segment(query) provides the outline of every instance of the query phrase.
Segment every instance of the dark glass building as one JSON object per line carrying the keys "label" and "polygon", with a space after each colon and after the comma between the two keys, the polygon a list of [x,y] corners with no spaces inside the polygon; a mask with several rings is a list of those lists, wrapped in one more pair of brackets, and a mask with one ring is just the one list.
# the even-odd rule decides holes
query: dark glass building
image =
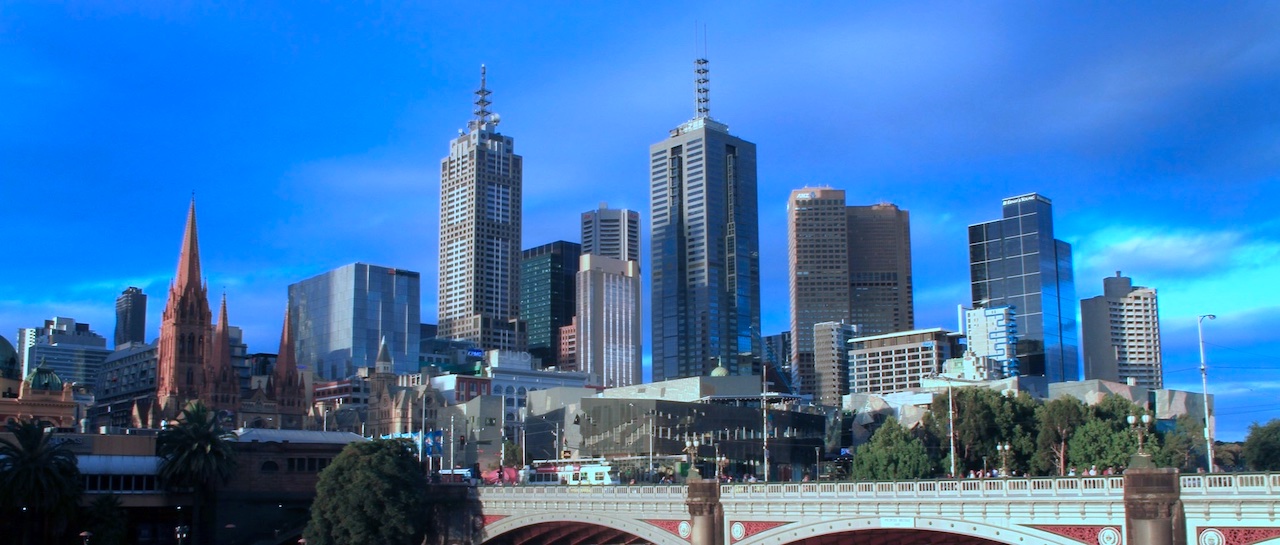
{"label": "dark glass building", "polygon": [[1016,348],[1018,365],[1009,373],[1024,376],[1044,376],[1048,382],[1079,381],[1076,300],[1072,268],[1071,245],[1054,238],[1051,201],[1046,197],[1033,193],[1004,199],[1002,219],[971,225],[969,231],[972,303],[975,308],[1012,307],[1019,323],[1019,335]]}
{"label": "dark glass building", "polygon": [[698,117],[671,130],[670,137],[650,147],[651,160],[652,368],[653,381],[708,375],[721,361],[732,376],[753,374],[755,358],[762,352],[759,337],[760,310],[759,255],[755,144],[728,134],[728,127],[707,117]]}
{"label": "dark glass building", "polygon": [[114,337],[114,346],[118,347],[132,342],[145,343],[145,330],[147,297],[139,287],[129,287],[116,299],[116,323]]}
{"label": "dark glass building", "polygon": [[385,337],[397,373],[417,372],[419,368],[420,328],[420,276],[418,272],[359,263],[354,263],[290,285],[288,289],[289,321],[296,347],[296,362],[313,370],[318,379],[337,380],[352,376],[358,367],[374,367],[381,341]]}
{"label": "dark glass building", "polygon": [[571,324],[576,312],[576,289],[575,280],[579,267],[581,245],[565,241],[558,241],[522,251],[520,281],[520,318],[525,324],[528,352],[541,360],[544,367],[559,365],[560,328]]}

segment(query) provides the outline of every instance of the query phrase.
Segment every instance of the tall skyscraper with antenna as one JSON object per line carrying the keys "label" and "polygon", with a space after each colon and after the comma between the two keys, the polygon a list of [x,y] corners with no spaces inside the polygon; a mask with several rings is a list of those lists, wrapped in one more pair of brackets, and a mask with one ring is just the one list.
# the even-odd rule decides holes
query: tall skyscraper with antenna
{"label": "tall skyscraper with antenna", "polygon": [[474,115],[466,130],[450,142],[449,155],[441,161],[441,185],[439,243],[438,336],[442,338],[468,340],[486,349],[522,350],[524,344],[519,326],[519,285],[521,256],[522,192],[522,157],[514,154],[514,140],[497,132],[500,117],[489,110],[491,93],[486,87],[486,71],[482,64],[480,88],[476,92]]}
{"label": "tall skyscraper with antenna", "polygon": [[734,375],[752,374],[761,353],[760,324],[759,248],[755,144],[731,135],[727,125],[709,117],[709,65],[705,57],[695,60],[695,117],[670,131],[668,137],[650,148],[652,310],[651,319],[653,381],[705,375],[721,363]]}

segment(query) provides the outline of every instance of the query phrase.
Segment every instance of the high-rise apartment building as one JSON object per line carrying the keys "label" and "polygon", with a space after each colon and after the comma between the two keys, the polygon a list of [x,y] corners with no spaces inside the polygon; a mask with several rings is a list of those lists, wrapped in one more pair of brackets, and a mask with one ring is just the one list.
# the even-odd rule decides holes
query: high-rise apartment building
{"label": "high-rise apartment building", "polygon": [[339,380],[354,374],[358,368],[374,366],[381,340],[385,337],[396,372],[404,373],[417,372],[420,346],[420,273],[355,262],[290,285],[288,289],[288,315],[297,365],[312,370],[317,377],[329,380]]}
{"label": "high-rise apartment building", "polygon": [[116,299],[116,321],[114,337],[114,346],[118,347],[132,343],[145,343],[145,331],[147,296],[137,287],[129,287]]}
{"label": "high-rise apartment building", "polygon": [[639,262],[640,250],[640,224],[639,213],[633,210],[608,208],[607,203],[601,203],[598,209],[581,213],[581,224],[582,253],[590,254],[622,260],[629,260]]}
{"label": "high-rise apartment building", "polygon": [[642,382],[642,336],[641,311],[642,289],[638,262],[590,254],[581,256],[581,265],[577,277],[578,296],[576,361],[578,370],[588,373],[589,381],[598,377],[604,387],[628,386]]}
{"label": "high-rise apartment building", "polygon": [[854,338],[850,341],[848,353],[851,367],[850,390],[854,393],[885,394],[920,387],[920,380],[943,371],[943,364],[947,359],[962,357],[962,348],[959,342],[960,337],[940,328],[933,328]]}
{"label": "high-rise apartment building", "polygon": [[1018,317],[1019,334],[1017,343],[1018,375],[1043,376],[1049,383],[1079,380],[1079,358],[1076,337],[1076,304],[1070,245],[1054,238],[1051,201],[1043,196],[1032,193],[1003,199],[1003,218],[969,226],[969,239],[972,301],[974,308],[1010,306]]}
{"label": "high-rise apartment building", "polygon": [[1082,340],[1085,379],[1099,379],[1122,382],[1132,379],[1139,386],[1156,389],[1163,388],[1163,375],[1158,303],[1156,289],[1133,285],[1131,278],[1123,276],[1117,270],[1116,277],[1104,278],[1104,295],[1081,300]]}
{"label": "high-rise apartment building", "polygon": [[73,318],[56,317],[45,321],[41,328],[20,328],[18,337],[21,345],[18,350],[25,355],[21,358],[24,363],[22,376],[28,376],[39,366],[55,372],[65,383],[89,384],[95,382],[102,364],[112,352],[106,345],[106,339],[91,330],[89,324],[76,322]]}
{"label": "high-rise apartment building", "polygon": [[1018,376],[1019,372],[1018,360],[1016,355],[1017,333],[1017,321],[1013,308],[1006,306],[966,310],[965,315],[965,330],[968,351],[973,352],[976,357],[983,358],[1004,377]]}
{"label": "high-rise apartment building", "polygon": [[813,326],[815,383],[814,398],[818,404],[829,406],[841,406],[842,396],[850,393],[848,342],[858,336],[857,326],[840,322],[821,322]]}
{"label": "high-rise apartment building", "polygon": [[857,325],[863,335],[868,335],[906,331],[914,328],[913,291],[909,219],[909,212],[887,202],[869,206],[851,206],[847,208],[851,310],[851,323]]}
{"label": "high-rise apartment building", "polygon": [[449,155],[441,161],[441,184],[439,242],[438,334],[441,338],[472,341],[484,349],[524,350],[519,323],[519,282],[521,251],[522,201],[522,158],[514,153],[514,139],[496,132],[499,116],[489,111],[489,94],[482,65],[480,89],[476,93],[474,117],[468,124],[468,129],[450,142]]}
{"label": "high-rise apartment building", "polygon": [[695,61],[697,98],[695,117],[670,131],[668,138],[650,147],[651,230],[651,303],[652,365],[654,381],[706,375],[720,363],[733,375],[753,373],[755,360],[760,354],[760,288],[758,216],[756,181],[756,145],[730,134],[727,126],[708,116],[706,59]]}
{"label": "high-rise apartment building", "polygon": [[522,251],[519,309],[527,339],[527,351],[541,360],[541,366],[548,367],[559,365],[560,328],[570,324],[577,310],[576,299],[576,280],[581,252],[581,245],[565,241],[558,241]]}
{"label": "high-rise apartment building", "polygon": [[816,394],[818,373],[815,367],[814,325],[823,322],[843,322],[857,326],[862,335],[868,335],[910,330],[914,324],[909,225],[909,213],[894,205],[846,206],[844,190],[806,188],[792,191],[788,205],[790,307],[793,344],[790,359],[792,374],[800,379],[799,393]]}

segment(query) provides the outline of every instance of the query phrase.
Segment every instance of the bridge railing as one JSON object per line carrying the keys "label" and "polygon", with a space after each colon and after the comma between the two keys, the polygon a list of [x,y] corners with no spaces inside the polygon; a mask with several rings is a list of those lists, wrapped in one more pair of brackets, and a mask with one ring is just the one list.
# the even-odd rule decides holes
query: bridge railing
{"label": "bridge railing", "polygon": [[1213,495],[1217,494],[1234,495],[1244,493],[1271,494],[1280,492],[1280,473],[1242,473],[1238,474],[1222,473],[1204,474],[1184,475],[1180,477],[1182,493],[1187,494]]}
{"label": "bridge railing", "polygon": [[970,479],[872,482],[744,484],[726,484],[721,487],[721,497],[743,499],[790,495],[849,498],[883,499],[908,497],[915,498],[985,497],[1090,496],[1122,496],[1124,480],[1121,476],[1094,477]]}
{"label": "bridge railing", "polygon": [[677,485],[613,486],[532,486],[525,485],[504,487],[494,486],[477,487],[480,498],[499,498],[522,499],[555,497],[566,498],[580,498],[587,501],[611,501],[624,496],[633,501],[638,496],[647,497],[657,501],[663,500],[682,501],[686,493],[686,487]]}

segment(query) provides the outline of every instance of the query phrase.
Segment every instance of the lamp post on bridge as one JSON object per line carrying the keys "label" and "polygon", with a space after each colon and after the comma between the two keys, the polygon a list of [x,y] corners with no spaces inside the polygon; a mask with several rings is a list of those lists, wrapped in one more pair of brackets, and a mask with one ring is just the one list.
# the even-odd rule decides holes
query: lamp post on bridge
{"label": "lamp post on bridge", "polygon": [[1203,330],[1203,323],[1206,318],[1210,320],[1216,319],[1216,315],[1212,314],[1198,315],[1197,324],[1200,358],[1200,369],[1202,377],[1202,385],[1204,416],[1205,425],[1204,434],[1206,441],[1208,473],[1214,473],[1214,457],[1212,436],[1210,430],[1210,413],[1207,388],[1207,372],[1204,341]]}
{"label": "lamp post on bridge", "polygon": [[997,450],[1001,457],[1001,476],[1005,477],[1009,477],[1008,462],[1008,457],[1011,453],[1011,445],[1007,442],[1005,443],[996,445]]}

